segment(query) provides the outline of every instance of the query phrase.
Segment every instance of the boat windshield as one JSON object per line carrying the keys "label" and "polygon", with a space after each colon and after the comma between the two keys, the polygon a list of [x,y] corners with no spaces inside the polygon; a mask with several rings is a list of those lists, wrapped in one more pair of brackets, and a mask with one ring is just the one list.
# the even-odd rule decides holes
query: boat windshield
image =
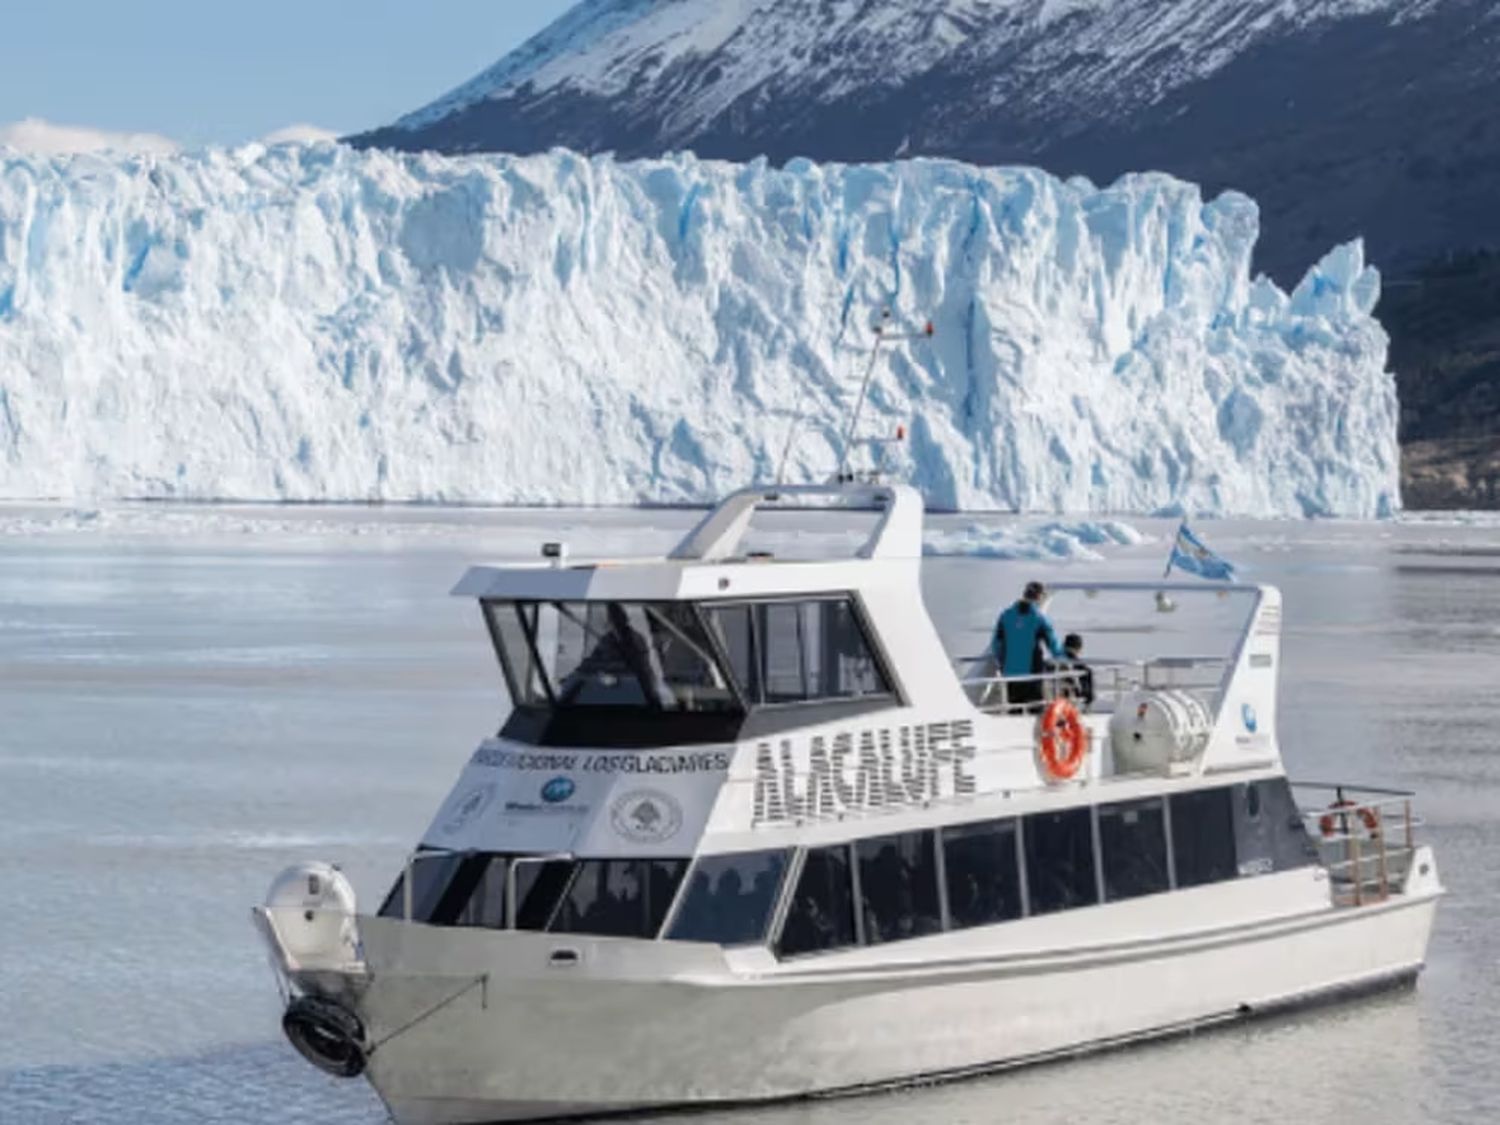
{"label": "boat windshield", "polygon": [[528,707],[642,709],[665,712],[718,713],[739,712],[743,708],[693,606],[685,603],[617,602],[506,601],[485,603],[485,610],[515,704]]}

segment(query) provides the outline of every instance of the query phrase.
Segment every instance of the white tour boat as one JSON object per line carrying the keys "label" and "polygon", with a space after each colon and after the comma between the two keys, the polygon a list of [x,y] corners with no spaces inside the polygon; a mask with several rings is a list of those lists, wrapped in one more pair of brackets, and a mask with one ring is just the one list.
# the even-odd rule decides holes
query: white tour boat
{"label": "white tour boat", "polygon": [[[1136,642],[1147,651],[1094,663],[1090,685],[1077,665],[1023,679],[964,678],[927,613],[920,588],[923,500],[906,486],[747,489],[725,500],[667,558],[583,563],[556,549],[536,564],[474,568],[455,592],[478,599],[514,703],[501,731],[480,745],[381,906],[358,914],[348,881],[326,864],[290,869],[255,916],[286,986],[285,1032],[308,1060],[337,1075],[366,1075],[401,1125],[512,1121],[792,1098],[957,1076],[1173,1032],[1414,977],[1421,968],[1442,886],[1405,794],[1331,787],[1304,814],[1283,769],[1276,728],[1282,600],[1272,587],[1152,585],[1058,586],[1054,618],[1095,628],[1102,649]],[[779,562],[741,546],[758,509],[818,503],[870,511],[874,530],[852,558]],[[1200,602],[1205,623],[1233,622],[1217,638],[1182,628]]]}

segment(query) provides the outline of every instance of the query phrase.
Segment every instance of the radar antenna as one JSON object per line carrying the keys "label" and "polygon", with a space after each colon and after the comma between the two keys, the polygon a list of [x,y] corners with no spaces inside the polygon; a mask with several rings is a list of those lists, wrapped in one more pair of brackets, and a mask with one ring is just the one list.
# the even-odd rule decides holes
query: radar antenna
{"label": "radar antenna", "polygon": [[[892,314],[890,308],[884,308],[878,323],[873,326],[875,338],[863,376],[855,405],[850,415],[842,437],[839,460],[834,480],[838,483],[851,483],[855,478],[849,466],[858,426],[883,348],[886,344],[932,338],[935,334],[935,325],[929,320],[921,330],[914,332],[895,332],[891,330]],[[777,471],[776,480],[783,483],[787,464],[794,446],[802,416],[795,413]],[[906,440],[905,426],[900,426],[894,439],[871,439],[871,444],[885,445]]]}

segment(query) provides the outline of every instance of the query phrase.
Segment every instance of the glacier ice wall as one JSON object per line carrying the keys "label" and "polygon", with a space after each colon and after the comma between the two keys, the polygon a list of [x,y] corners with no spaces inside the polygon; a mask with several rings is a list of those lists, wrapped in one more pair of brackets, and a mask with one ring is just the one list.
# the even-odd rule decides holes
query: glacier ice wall
{"label": "glacier ice wall", "polygon": [[173,157],[37,159],[0,151],[0,497],[145,497],[580,503],[697,502],[774,473],[795,417],[806,416],[788,466],[790,478],[827,478],[882,308],[901,326],[936,325],[934,338],[901,343],[879,369],[865,417],[869,437],[909,427],[904,469],[938,505],[1026,510],[1377,516],[1398,504],[1397,406],[1385,335],[1371,315],[1380,285],[1357,243],[1334,250],[1290,295],[1249,274],[1259,215],[1252,201],[1232,192],[1206,204],[1195,187],[1158,174],[1129,177],[1106,189],[1033,171],[919,161],[880,166],[734,166],[685,157],[627,165],[560,152],[531,158],[403,156],[326,145],[218,150]]}

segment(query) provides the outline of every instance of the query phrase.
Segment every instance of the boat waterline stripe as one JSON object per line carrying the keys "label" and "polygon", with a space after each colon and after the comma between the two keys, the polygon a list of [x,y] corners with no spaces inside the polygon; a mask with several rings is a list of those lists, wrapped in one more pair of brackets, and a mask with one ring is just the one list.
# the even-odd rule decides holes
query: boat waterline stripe
{"label": "boat waterline stripe", "polygon": [[1164,939],[1140,939],[1102,945],[1077,947],[1053,956],[1030,953],[902,963],[890,965],[800,969],[723,978],[675,977],[672,982],[709,987],[761,987],[796,982],[878,980],[894,976],[911,977],[943,976],[979,972],[1013,975],[1075,970],[1213,949],[1226,945],[1270,940],[1298,931],[1345,924],[1438,901],[1443,892],[1437,891],[1360,907],[1331,907],[1249,923],[1193,932]]}

